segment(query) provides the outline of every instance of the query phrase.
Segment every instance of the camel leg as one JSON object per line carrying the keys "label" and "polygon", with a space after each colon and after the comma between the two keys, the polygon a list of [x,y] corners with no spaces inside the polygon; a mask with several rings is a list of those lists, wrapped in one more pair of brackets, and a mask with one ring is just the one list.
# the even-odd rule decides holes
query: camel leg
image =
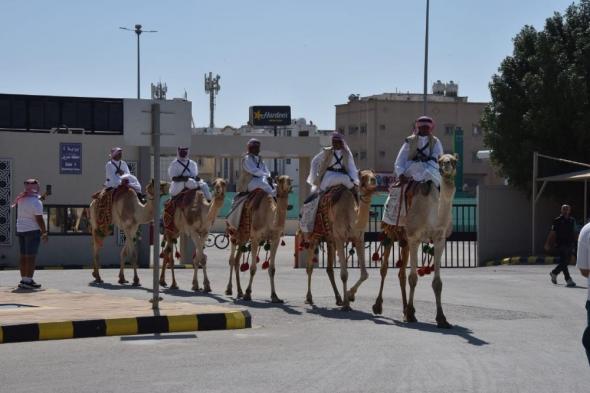
{"label": "camel leg", "polygon": [[365,254],[363,234],[354,242],[354,245],[358,259],[361,274],[357,281],[350,289],[347,297],[349,301],[354,302],[356,293],[361,284],[368,278],[368,273],[365,264]]}
{"label": "camel leg", "polygon": [[376,299],[375,303],[372,308],[373,309],[373,313],[378,314],[382,314],[382,307],[383,299],[382,297],[385,279],[387,275],[388,269],[388,264],[389,258],[392,248],[391,242],[383,246],[384,247],[381,264],[380,271],[381,280],[379,293]]}
{"label": "camel leg", "polygon": [[[137,245],[135,241],[132,241],[132,247],[131,251],[132,255],[131,259],[133,268],[134,276],[132,286],[136,287],[141,285],[139,277],[137,272],[138,262],[138,258]],[[138,227],[136,227],[133,233],[135,234],[134,237],[138,235],[137,234]]]}
{"label": "camel leg", "polygon": [[118,284],[125,284],[129,282],[125,278],[124,271],[125,261],[130,253],[131,247],[130,245],[133,241],[131,236],[132,236],[129,230],[124,230],[126,238],[124,246],[120,254],[120,267]]}
{"label": "camel leg", "polygon": [[335,280],[334,270],[335,260],[335,251],[333,243],[327,242],[326,241],[327,261],[327,268],[326,270],[331,284],[335,295],[336,306],[342,306],[343,302],[342,303],[342,298],[338,290]]}
{"label": "camel leg", "polygon": [[240,250],[241,245],[237,245],[237,250],[236,255],[234,259],[234,268],[236,279],[237,294],[237,298],[243,298],[243,293],[240,280],[240,260],[243,254]]}
{"label": "camel leg", "polygon": [[250,267],[250,275],[248,287],[246,289],[243,299],[249,301],[251,300],[252,285],[254,277],[256,273],[257,267],[257,260],[259,249],[259,245],[260,239],[251,239],[251,246],[252,244],[251,251],[252,255]]}
{"label": "camel leg", "polygon": [[308,278],[308,290],[306,295],[306,299],[305,303],[308,304],[313,305],[313,300],[311,290],[311,280],[314,267],[313,257],[315,248],[317,247],[317,242],[311,242],[308,250],[307,251],[306,270]]}
{"label": "camel leg", "polygon": [[405,313],[404,318],[406,322],[417,322],[417,319],[415,317],[415,309],[413,305],[414,292],[416,287],[418,278],[417,272],[418,249],[420,242],[413,240],[409,242],[410,261],[411,269],[409,279],[410,291],[408,304]]}
{"label": "camel leg", "polygon": [[[171,272],[172,282],[170,286],[170,289],[174,289],[174,290],[179,288],[176,281],[175,276],[175,264],[173,248],[174,243],[172,241],[170,244],[171,246],[169,250],[168,257],[167,262],[168,260],[170,270]],[[177,238],[173,240],[177,240],[179,238]]]}
{"label": "camel leg", "polygon": [[273,238],[271,242],[270,258],[269,267],[269,272],[268,270],[270,280],[271,290],[271,303],[284,303],[284,301],[278,297],[276,293],[275,282],[275,276],[276,270],[275,263],[275,259],[278,248],[280,237],[278,233]]}
{"label": "camel leg", "polygon": [[441,295],[443,286],[442,281],[440,277],[440,264],[442,255],[445,245],[445,239],[440,239],[435,242],[434,248],[435,256],[434,260],[435,272],[432,284],[433,289],[435,294],[437,311],[436,316],[436,320],[438,328],[443,328],[448,329],[452,328],[452,325],[448,323],[442,309]]}
{"label": "camel leg", "polygon": [[100,266],[99,255],[102,239],[93,231],[92,237],[93,245],[93,271],[92,275],[95,283],[104,283],[100,276],[99,270]]}
{"label": "camel leg", "polygon": [[409,255],[409,246],[406,244],[405,246],[400,248],[401,258],[402,262],[398,274],[400,285],[402,300],[403,308],[402,308],[404,316],[405,315],[408,303],[407,301],[406,286],[406,268],[408,263]]}
{"label": "camel leg", "polygon": [[171,246],[172,243],[167,240],[166,241],[166,242],[162,252],[164,256],[163,261],[161,266],[161,270],[159,284],[163,287],[167,287],[167,282],[166,284],[165,276],[166,268],[168,264],[168,260],[169,256],[168,251]]}
{"label": "camel leg", "polygon": [[236,251],[236,246],[237,245],[232,242],[230,246],[229,268],[229,276],[228,285],[227,283],[225,294],[231,296],[232,294],[232,281],[233,269],[235,264],[234,259],[235,261]]}
{"label": "camel leg", "polygon": [[340,273],[343,287],[343,297],[344,295],[343,304],[341,310],[344,311],[350,311],[351,309],[349,302],[348,296],[347,285],[348,273],[347,269],[346,252],[344,242],[337,240],[335,243],[335,247],[339,262],[341,271]]}

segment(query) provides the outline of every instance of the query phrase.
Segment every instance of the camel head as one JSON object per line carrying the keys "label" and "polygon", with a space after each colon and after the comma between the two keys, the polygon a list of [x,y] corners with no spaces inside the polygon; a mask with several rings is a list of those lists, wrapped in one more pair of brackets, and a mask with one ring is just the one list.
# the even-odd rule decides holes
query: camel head
{"label": "camel head", "polygon": [[440,173],[443,178],[451,179],[455,177],[456,172],[456,168],[458,160],[458,156],[451,154],[444,154],[438,159],[439,169]]}
{"label": "camel head", "polygon": [[360,190],[362,194],[369,194],[375,192],[377,187],[377,183],[375,173],[371,170],[361,170],[359,172],[360,186]]}
{"label": "camel head", "polygon": [[213,181],[212,185],[214,198],[224,198],[226,189],[227,182],[223,179],[221,178],[217,178]]}
{"label": "camel head", "polygon": [[286,196],[292,191],[292,182],[290,177],[286,175],[282,175],[278,177],[277,182],[277,197]]}
{"label": "camel head", "polygon": [[[160,196],[167,195],[169,192],[169,184],[168,182],[160,181]],[[154,179],[151,179],[150,183],[148,184],[146,188],[146,192],[149,196],[153,197],[154,187]]]}

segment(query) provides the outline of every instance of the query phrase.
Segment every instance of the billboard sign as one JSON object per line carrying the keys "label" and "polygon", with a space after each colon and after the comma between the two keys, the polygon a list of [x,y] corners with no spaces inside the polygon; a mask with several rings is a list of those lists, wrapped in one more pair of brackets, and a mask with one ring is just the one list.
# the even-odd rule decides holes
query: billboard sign
{"label": "billboard sign", "polygon": [[249,114],[250,124],[254,126],[287,126],[291,124],[291,110],[290,106],[251,106]]}
{"label": "billboard sign", "polygon": [[75,174],[77,175],[82,174],[82,143],[60,143],[59,153],[60,169],[60,174]]}

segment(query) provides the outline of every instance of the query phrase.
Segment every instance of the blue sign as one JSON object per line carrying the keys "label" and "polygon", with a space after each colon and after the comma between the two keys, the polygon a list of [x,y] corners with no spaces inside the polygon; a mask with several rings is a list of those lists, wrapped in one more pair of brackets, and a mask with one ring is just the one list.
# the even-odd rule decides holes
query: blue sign
{"label": "blue sign", "polygon": [[60,143],[60,174],[82,174],[82,143]]}

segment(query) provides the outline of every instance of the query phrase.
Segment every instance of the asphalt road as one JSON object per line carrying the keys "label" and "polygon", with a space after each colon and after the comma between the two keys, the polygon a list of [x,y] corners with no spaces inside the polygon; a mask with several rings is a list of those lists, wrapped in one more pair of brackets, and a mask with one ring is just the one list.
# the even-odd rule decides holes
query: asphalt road
{"label": "asphalt road", "polygon": [[[443,270],[443,299],[446,316],[454,329],[438,330],[434,322],[435,306],[429,276],[419,279],[416,304],[418,323],[402,323],[397,269],[391,270],[386,283],[383,316],[374,316],[370,310],[379,286],[379,270],[371,269],[369,278],[360,289],[351,312],[337,310],[325,271],[315,270],[313,278],[314,307],[305,304],[306,274],[303,269],[293,269],[288,250],[282,250],[277,273],[277,292],[286,302],[282,306],[269,303],[269,275],[260,268],[254,282],[253,301],[235,303],[248,306],[253,318],[253,328],[245,330],[185,333],[156,336],[110,337],[0,345],[0,392],[233,392],[588,392],[590,369],[581,345],[581,335],[586,323],[584,305],[586,297],[585,280],[576,272],[573,277],[583,288],[564,288],[562,276],[558,287],[549,283],[548,266],[522,266]],[[150,270],[139,272],[145,288],[116,285],[117,270],[103,270],[104,286],[89,286],[90,270],[38,271],[35,278],[46,286],[68,291],[96,292],[150,299]],[[224,253],[212,252],[209,261],[209,273],[213,289],[211,294],[190,292],[192,270],[177,270],[180,291],[163,291],[164,301],[184,301],[207,304],[234,304],[233,298],[223,295],[228,275]],[[2,271],[0,275],[0,286],[15,285],[17,271]],[[352,269],[350,280],[358,278],[358,269]]]}

